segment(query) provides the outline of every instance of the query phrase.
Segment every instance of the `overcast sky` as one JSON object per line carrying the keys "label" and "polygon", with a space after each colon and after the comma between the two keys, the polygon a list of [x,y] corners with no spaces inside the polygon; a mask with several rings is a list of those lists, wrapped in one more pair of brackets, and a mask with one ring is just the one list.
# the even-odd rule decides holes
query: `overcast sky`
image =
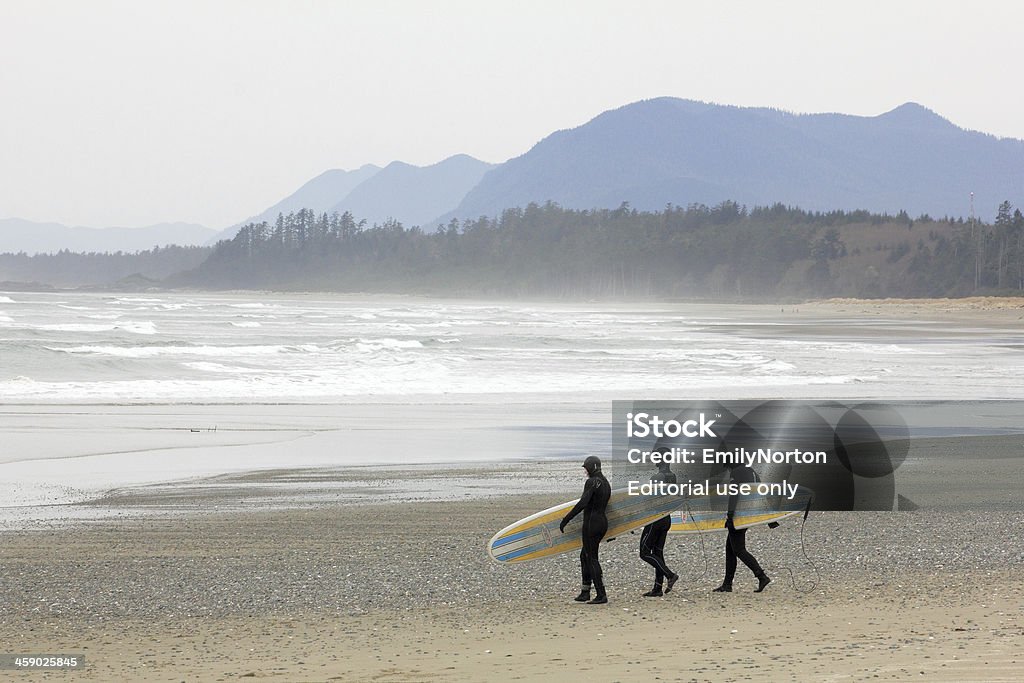
{"label": "overcast sky", "polygon": [[927,106],[962,127],[1024,139],[1024,90],[1019,86],[1024,2],[728,2],[577,1],[275,2],[256,0],[147,2],[0,0],[0,216],[98,226],[138,226],[167,221],[198,222],[218,229],[259,212],[324,170],[400,160],[423,166],[460,152],[494,163],[519,155],[552,131],[580,125],[605,110],[647,97],[670,96],[745,106],[770,106],[795,111],[878,115],[910,100]]}

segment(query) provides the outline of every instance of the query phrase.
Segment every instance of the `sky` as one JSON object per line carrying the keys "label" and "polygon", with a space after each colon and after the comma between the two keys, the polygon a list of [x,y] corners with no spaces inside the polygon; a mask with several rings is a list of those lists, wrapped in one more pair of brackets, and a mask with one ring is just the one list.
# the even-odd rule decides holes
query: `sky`
{"label": "sky", "polygon": [[965,128],[1024,140],[1024,91],[1016,80],[1023,60],[1019,44],[1024,4],[999,1],[801,2],[535,0],[495,1],[272,1],[264,0],[82,1],[0,0],[0,216],[101,227],[184,221],[221,229],[262,211],[325,170],[401,161],[424,166],[461,152],[495,164],[523,153],[553,131],[579,126],[603,111],[646,98],[669,96],[726,104],[874,116],[913,100]]}

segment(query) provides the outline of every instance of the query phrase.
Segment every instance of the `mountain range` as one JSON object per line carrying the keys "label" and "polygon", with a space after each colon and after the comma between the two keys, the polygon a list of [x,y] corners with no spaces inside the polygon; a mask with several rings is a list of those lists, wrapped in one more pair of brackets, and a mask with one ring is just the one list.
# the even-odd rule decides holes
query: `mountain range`
{"label": "mountain range", "polygon": [[616,208],[624,202],[640,210],[660,210],[667,205],[714,204],[730,200],[753,207],[781,203],[813,211],[866,210],[877,213],[970,217],[973,192],[977,217],[992,220],[1000,202],[1024,203],[1024,142],[963,129],[923,106],[909,102],[881,115],[868,117],[842,114],[795,114],[775,109],[728,106],[667,97],[637,102],[605,112],[579,127],[550,134],[525,153],[493,167],[461,154],[424,169],[394,162],[346,192],[333,207],[373,223],[389,217],[430,230],[451,220],[499,215],[505,209],[552,201],[570,209]]}
{"label": "mountain range", "polygon": [[383,168],[368,164],[354,171],[330,170],[306,183],[295,192],[256,216],[221,231],[211,242],[232,237],[242,225],[264,221],[273,224],[280,212],[286,214],[304,208],[312,209],[316,213],[349,212],[359,220],[365,219],[369,225],[382,223],[391,218],[407,226],[424,225],[455,207],[494,165],[460,154],[423,168],[395,160]]}
{"label": "mountain range", "polygon": [[[496,216],[506,209],[549,201],[574,209],[615,208],[625,202],[636,209],[657,210],[668,205],[717,204],[727,199],[750,206],[780,203],[814,211],[865,209],[876,213],[968,217],[974,209],[979,219],[992,220],[1001,201],[1024,205],[1024,141],[965,130],[919,104],[907,103],[881,115],[797,114],[769,108],[746,108],[664,97],[632,103],[603,113],[577,128],[551,133],[522,155],[494,165],[460,154],[423,168],[395,160],[382,168],[369,163],[355,170],[328,170],[253,217],[204,238],[209,243],[231,237],[243,223],[266,221],[273,223],[277,216],[307,208],[319,213],[348,211],[371,225],[391,219],[429,230],[454,219]],[[0,223],[0,251],[71,249],[98,250],[96,235],[74,228],[9,219]],[[160,241],[134,229],[103,236],[112,249],[149,248]],[[147,229],[179,232],[170,238],[179,243],[195,243],[202,227],[167,224]]]}
{"label": "mountain range", "polygon": [[668,203],[685,206],[695,203],[713,205],[729,199],[750,206],[767,206],[779,202],[808,210],[865,209],[873,212],[969,216],[972,191],[980,216],[992,218],[1000,201],[1008,200],[1018,205],[1024,197],[1024,142],[961,129],[923,106],[910,102],[878,116],[866,117],[838,114],[794,114],[773,109],[724,106],[671,98],[660,98],[631,104],[602,114],[578,128],[556,132],[537,143],[530,151],[495,168],[445,217],[470,218],[535,201],[551,200],[569,209],[614,208],[625,202],[638,209],[661,209]]}

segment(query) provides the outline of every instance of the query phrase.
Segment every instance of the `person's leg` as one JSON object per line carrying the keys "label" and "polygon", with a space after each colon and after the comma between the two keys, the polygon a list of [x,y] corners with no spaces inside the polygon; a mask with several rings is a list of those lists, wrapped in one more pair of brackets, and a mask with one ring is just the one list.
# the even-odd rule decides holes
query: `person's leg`
{"label": "person's leg", "polygon": [[580,553],[580,560],[582,579],[581,592],[574,600],[580,602],[584,602],[589,601],[592,582],[590,570],[590,563],[586,551],[586,544]]}
{"label": "person's leg", "polygon": [[771,582],[754,556],[745,548],[745,541],[746,529],[742,529],[730,534],[730,538],[734,540],[732,542],[734,555],[745,564],[752,572],[759,582],[756,592],[761,592]]}
{"label": "person's leg", "polygon": [[596,593],[596,597],[587,604],[603,604],[607,602],[602,570],[599,559],[599,553],[600,543],[604,536],[607,529],[607,522],[602,517],[592,521],[588,528],[584,527],[584,548],[590,562],[590,573]]}
{"label": "person's leg", "polygon": [[731,530],[728,533],[725,546],[726,552],[726,557],[725,576],[721,585],[714,592],[732,592],[732,584],[734,577],[737,564],[737,560],[736,555],[733,549],[733,536],[735,532]]}
{"label": "person's leg", "polygon": [[663,562],[659,560],[656,549],[653,545],[656,541],[656,533],[654,523],[644,527],[641,535],[639,552],[640,558],[652,566],[655,570],[655,585],[651,590],[643,594],[646,597],[657,597],[662,595],[662,589],[664,577],[663,566]]}
{"label": "person's leg", "polygon": [[[667,585],[664,592],[667,593],[671,591],[673,586],[678,579],[678,574],[670,569],[664,559],[664,548],[667,541],[667,537],[671,524],[671,518],[666,518],[656,523],[652,535],[652,541],[653,550],[660,568],[658,574],[664,576],[667,580]],[[656,582],[660,585],[662,580],[658,576]]]}

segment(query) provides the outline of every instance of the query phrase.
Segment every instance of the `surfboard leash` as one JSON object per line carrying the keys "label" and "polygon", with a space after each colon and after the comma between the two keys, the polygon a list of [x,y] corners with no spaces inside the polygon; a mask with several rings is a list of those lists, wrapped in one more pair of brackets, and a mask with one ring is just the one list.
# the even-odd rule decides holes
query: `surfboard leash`
{"label": "surfboard leash", "polygon": [[805,541],[804,531],[811,507],[811,501],[809,501],[803,515],[800,528],[800,541],[801,551],[805,561],[810,565],[813,570],[815,575],[815,579],[809,582],[808,588],[802,590],[797,587],[795,576],[791,568],[783,567],[790,575],[792,587],[797,593],[808,593],[812,591],[821,580],[820,574],[816,565],[807,553]]}
{"label": "surfboard leash", "polygon": [[[701,575],[695,579],[690,580],[686,582],[686,587],[682,588],[681,592],[691,593],[701,589],[699,585],[707,576],[709,568],[709,559],[707,554],[703,537],[704,533],[701,529],[699,524],[697,524],[697,533],[700,544],[702,556],[704,560],[704,569]],[[684,507],[688,516],[696,521],[689,508],[688,504],[684,502]]]}

